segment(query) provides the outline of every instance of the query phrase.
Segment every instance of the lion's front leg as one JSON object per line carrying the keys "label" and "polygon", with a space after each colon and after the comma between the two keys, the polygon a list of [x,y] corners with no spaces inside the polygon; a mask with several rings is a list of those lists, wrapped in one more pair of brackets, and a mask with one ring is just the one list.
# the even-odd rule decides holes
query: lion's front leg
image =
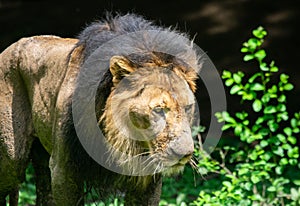
{"label": "lion's front leg", "polygon": [[53,149],[52,154],[50,159],[51,179],[52,193],[55,205],[60,206],[60,205],[67,206],[72,206],[83,205],[84,201],[83,200],[83,183],[78,176],[76,168],[72,164],[71,158],[67,148],[62,137],[56,138],[55,136],[55,140]]}
{"label": "lion's front leg", "polygon": [[151,183],[149,184],[145,190],[136,189],[138,190],[136,190],[134,189],[127,192],[125,198],[125,205],[128,206],[133,206],[137,205],[142,206],[158,206],[159,204],[161,192],[162,184],[162,179],[159,175],[159,177],[156,177],[156,180],[152,179]]}

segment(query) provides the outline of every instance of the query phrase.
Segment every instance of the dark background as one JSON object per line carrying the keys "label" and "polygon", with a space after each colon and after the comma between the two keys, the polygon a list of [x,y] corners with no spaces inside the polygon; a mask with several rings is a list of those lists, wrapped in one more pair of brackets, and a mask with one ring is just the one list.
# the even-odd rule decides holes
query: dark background
{"label": "dark background", "polygon": [[[68,2],[62,1],[30,0],[0,0],[0,52],[21,37],[44,34],[50,34],[65,37],[74,37],[89,23],[103,16],[105,11],[134,12],[165,26],[176,25],[181,31],[189,33],[192,37],[196,34],[195,43],[203,49],[214,63],[220,73],[225,69],[233,71],[241,70],[249,74],[254,70],[256,65],[243,63],[240,51],[242,43],[249,38],[253,29],[260,25],[264,26],[268,32],[268,36],[264,46],[270,59],[274,59],[281,72],[287,73],[291,76],[290,81],[297,87],[289,95],[288,103],[292,111],[300,111],[300,100],[299,96],[300,86],[299,76],[300,44],[298,29],[300,22],[300,8],[298,0],[218,0],[207,1],[199,0],[154,0],[150,1],[136,0],[121,0],[117,1],[93,0],[72,1]],[[209,99],[204,91],[200,103],[200,108],[205,122],[210,111],[204,109],[209,106]],[[241,110],[238,99],[230,97],[228,101],[228,110]]]}

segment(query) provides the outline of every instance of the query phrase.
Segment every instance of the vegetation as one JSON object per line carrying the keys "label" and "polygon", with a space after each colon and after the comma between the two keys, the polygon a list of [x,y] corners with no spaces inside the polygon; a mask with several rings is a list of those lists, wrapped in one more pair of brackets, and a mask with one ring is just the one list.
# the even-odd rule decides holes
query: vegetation
{"label": "vegetation", "polygon": [[[163,193],[160,205],[205,205],[209,206],[238,205],[288,205],[293,206],[300,205],[300,176],[299,149],[296,135],[300,133],[300,112],[291,116],[288,111],[286,93],[294,88],[289,81],[289,75],[280,72],[274,61],[267,63],[265,50],[261,48],[267,33],[261,26],[253,31],[253,37],[243,44],[241,52],[245,53],[244,61],[258,62],[257,70],[250,75],[240,71],[234,73],[226,70],[222,74],[226,86],[230,88],[230,95],[237,95],[240,99],[241,111],[231,114],[225,111],[215,114],[220,122],[224,122],[223,130],[230,131],[236,136],[232,138],[223,138],[213,153],[209,155],[198,146],[195,151],[195,156],[198,160],[197,168],[193,170],[188,167],[178,181],[173,178],[165,178],[163,185]],[[30,166],[27,172],[27,180],[21,189],[20,198],[20,203],[34,204],[34,190],[32,174],[32,170]],[[115,198],[109,206],[121,205],[120,201]],[[197,127],[194,131],[201,131]],[[105,205],[103,202],[96,205]]]}
{"label": "vegetation", "polygon": [[244,61],[248,61],[253,60],[258,62],[259,69],[252,76],[248,77],[241,71],[234,73],[225,70],[222,77],[225,81],[225,85],[230,87],[230,94],[239,96],[241,100],[241,108],[247,109],[236,113],[232,115],[225,111],[215,114],[220,122],[224,122],[223,130],[233,130],[235,136],[238,141],[236,145],[228,145],[219,149],[219,157],[220,161],[214,159],[203,151],[199,151],[200,162],[199,167],[203,167],[209,172],[216,173],[222,176],[221,187],[210,190],[201,190],[198,199],[194,201],[194,205],[293,205],[300,205],[300,185],[299,160],[299,150],[296,136],[300,131],[300,114],[297,113],[291,118],[287,110],[287,103],[286,92],[293,89],[293,85],[288,81],[289,76],[285,74],[275,75],[279,70],[275,65],[274,60],[269,63],[265,62],[266,56],[266,51],[260,48],[267,33],[261,26],[253,31],[254,36],[244,43],[241,52],[245,53]]}

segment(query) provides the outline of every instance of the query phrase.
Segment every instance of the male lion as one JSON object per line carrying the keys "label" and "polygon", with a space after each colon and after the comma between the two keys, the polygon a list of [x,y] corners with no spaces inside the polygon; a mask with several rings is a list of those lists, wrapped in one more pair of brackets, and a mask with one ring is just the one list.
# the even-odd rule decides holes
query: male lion
{"label": "male lion", "polygon": [[[5,205],[5,197],[10,194],[10,205],[17,205],[16,195],[18,186],[24,179],[24,172],[30,160],[35,168],[37,189],[36,205],[54,205],[65,206],[84,205],[84,188],[95,188],[103,198],[113,193],[125,194],[125,205],[158,205],[161,191],[161,176],[178,174],[182,171],[185,164],[190,161],[194,149],[190,125],[195,108],[193,103],[196,86],[197,72],[200,67],[199,60],[190,42],[165,38],[157,42],[147,39],[147,31],[157,31],[157,40],[161,32],[185,36],[172,30],[159,27],[132,13],[123,16],[109,17],[105,20],[97,22],[89,26],[79,35],[79,39],[62,38],[54,36],[38,36],[23,38],[6,49],[0,56],[0,205]],[[133,54],[123,54],[124,47],[110,49],[114,55],[107,62],[107,68],[99,68],[104,74],[98,77],[99,83],[95,100],[95,114],[98,121],[98,126],[103,131],[110,153],[108,162],[134,170],[138,165],[131,164],[132,157],[150,157],[149,161],[154,165],[154,172],[145,176],[118,174],[98,164],[81,145],[76,133],[72,115],[72,97],[81,84],[76,82],[78,77],[82,72],[82,66],[99,47],[119,36],[140,31],[144,32],[144,40],[138,40],[130,46],[135,49]],[[164,40],[168,46],[175,47],[175,56],[155,50]],[[90,136],[88,127],[86,129],[86,139]],[[99,155],[104,153],[100,150]]]}

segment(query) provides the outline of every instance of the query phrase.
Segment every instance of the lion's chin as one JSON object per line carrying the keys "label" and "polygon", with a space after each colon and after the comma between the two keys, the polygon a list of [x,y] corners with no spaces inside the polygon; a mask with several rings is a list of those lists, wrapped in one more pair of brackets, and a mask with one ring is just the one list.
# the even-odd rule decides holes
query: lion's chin
{"label": "lion's chin", "polygon": [[185,165],[183,164],[177,163],[179,164],[176,164],[170,167],[166,168],[162,171],[162,175],[165,176],[171,176],[178,175],[182,173],[183,173]]}

